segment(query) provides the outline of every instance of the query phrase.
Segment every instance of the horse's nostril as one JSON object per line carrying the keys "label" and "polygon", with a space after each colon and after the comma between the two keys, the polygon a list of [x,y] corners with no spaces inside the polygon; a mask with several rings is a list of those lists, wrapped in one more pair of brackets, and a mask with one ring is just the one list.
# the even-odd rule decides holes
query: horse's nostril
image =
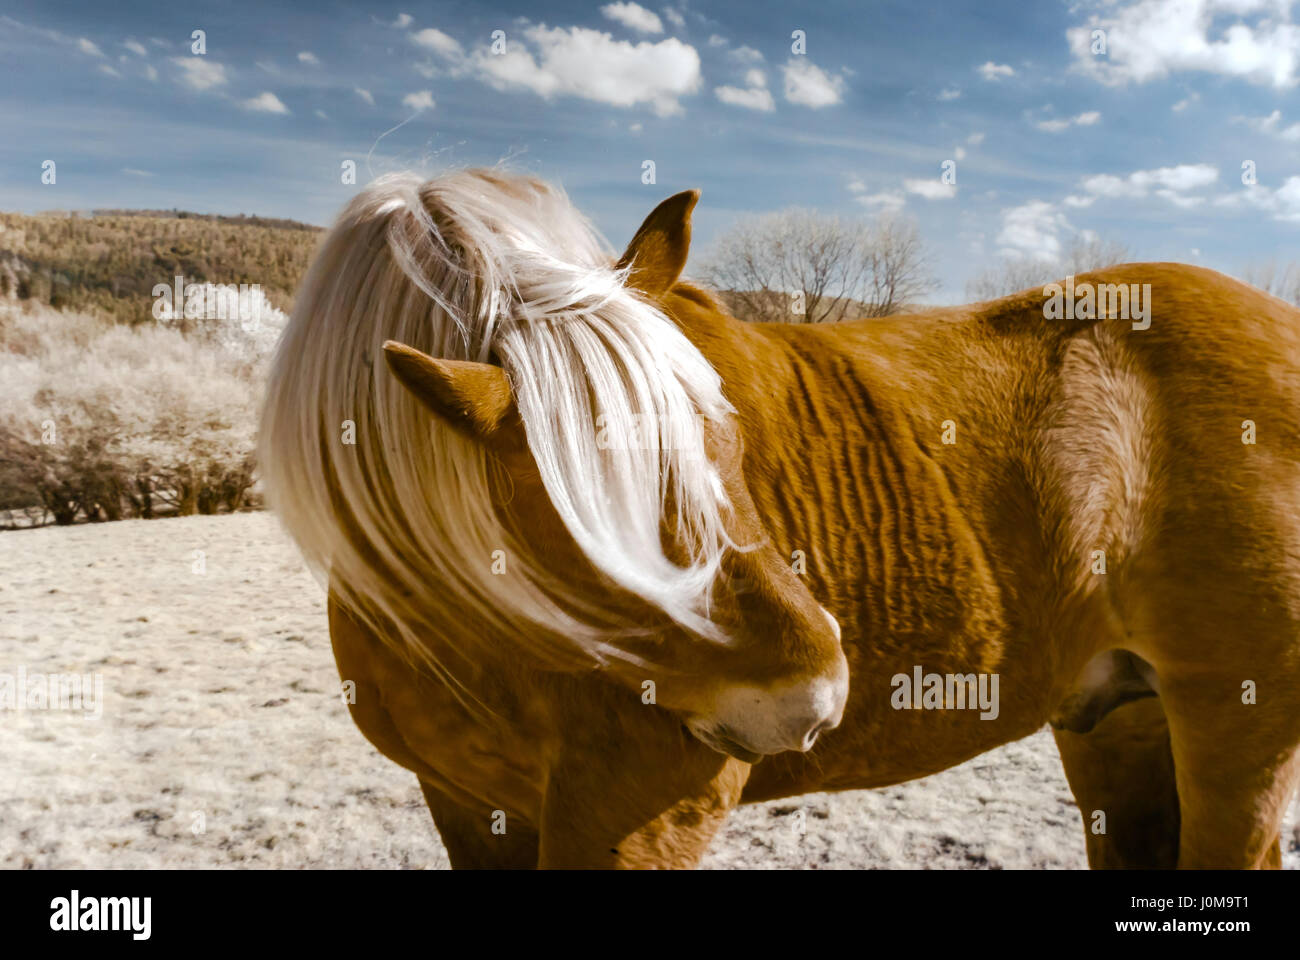
{"label": "horse's nostril", "polygon": [[803,750],[808,750],[813,746],[821,731],[829,727],[829,721],[824,721],[809,730],[805,735],[801,745]]}

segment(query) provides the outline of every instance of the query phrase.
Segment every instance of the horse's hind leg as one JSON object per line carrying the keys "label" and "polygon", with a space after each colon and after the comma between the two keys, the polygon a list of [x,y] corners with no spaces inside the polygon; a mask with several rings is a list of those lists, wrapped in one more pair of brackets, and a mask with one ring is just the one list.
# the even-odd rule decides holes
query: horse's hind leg
{"label": "horse's hind leg", "polygon": [[1089,865],[1095,869],[1171,869],[1178,863],[1180,814],[1168,728],[1159,699],[1149,698],[1124,704],[1110,712],[1087,733],[1081,734],[1058,728],[1054,732],[1067,778],[1082,814]]}
{"label": "horse's hind leg", "polygon": [[480,809],[472,809],[454,801],[434,785],[421,778],[421,787],[440,836],[449,856],[453,869],[535,869],[538,865],[538,833],[532,827],[485,805]]}
{"label": "horse's hind leg", "polygon": [[[1161,679],[1170,723],[1181,810],[1180,868],[1244,869],[1280,867],[1280,825],[1300,773],[1300,752],[1296,749],[1295,688],[1280,672],[1251,665],[1235,670],[1197,671]],[[1252,679],[1258,684],[1259,703],[1243,702],[1241,683]]]}

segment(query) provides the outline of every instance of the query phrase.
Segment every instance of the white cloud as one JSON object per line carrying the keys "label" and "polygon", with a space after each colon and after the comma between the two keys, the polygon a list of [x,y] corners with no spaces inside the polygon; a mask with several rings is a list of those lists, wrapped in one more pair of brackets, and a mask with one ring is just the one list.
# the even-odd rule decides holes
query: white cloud
{"label": "white cloud", "polygon": [[434,109],[435,105],[435,101],[430,90],[408,93],[402,100],[403,105],[418,111]]}
{"label": "white cloud", "polygon": [[153,177],[157,174],[145,170],[133,168],[122,168],[122,172],[129,175],[141,177]]}
{"label": "white cloud", "polygon": [[123,46],[138,56],[143,57],[147,55],[147,50],[142,44],[135,40],[130,38],[123,42]]}
{"label": "white cloud", "polygon": [[359,87],[354,89],[354,92],[362,99],[370,105],[374,107],[375,101],[371,91]]}
{"label": "white cloud", "polygon": [[1050,261],[1054,260],[1060,255],[1061,245],[1058,235],[1059,231],[1069,227],[1068,220],[1049,203],[1041,201],[1033,201],[1017,207],[1004,209],[1002,213],[1002,228],[997,238],[1003,256]]}
{"label": "white cloud", "polygon": [[783,69],[785,98],[789,102],[817,109],[839,103],[847,86],[842,76],[828,74],[803,56],[791,57]]}
{"label": "white cloud", "polygon": [[96,44],[85,37],[77,39],[77,46],[82,52],[95,57],[103,58],[104,54]]}
{"label": "white cloud", "polygon": [[863,193],[867,190],[865,183],[859,178],[855,177],[848,182],[847,187],[848,190],[853,193]]}
{"label": "white cloud", "polygon": [[966,155],[966,151],[962,146],[957,146],[954,151],[954,155],[955,159],[959,161],[964,159]]}
{"label": "white cloud", "polygon": [[1097,111],[1088,111],[1069,118],[1055,118],[1036,122],[1035,127],[1046,132],[1057,133],[1065,130],[1072,126],[1092,126],[1101,120],[1101,114]]}
{"label": "white cloud", "polygon": [[988,61],[976,68],[976,69],[985,80],[992,81],[1005,77],[1010,77],[1015,75],[1015,71],[1011,66],[1003,64],[997,64],[992,61]]}
{"label": "white cloud", "polygon": [[701,84],[700,57],[694,48],[675,38],[635,43],[614,39],[607,33],[582,27],[554,28],[538,25],[527,28],[523,34],[535,50],[529,50],[521,43],[513,43],[504,55],[492,55],[484,48],[477,49],[467,65],[480,79],[499,90],[529,90],[547,99],[561,94],[625,108],[647,102],[660,116],[680,113],[682,108],[677,98],[695,92]]}
{"label": "white cloud", "polygon": [[727,46],[729,41],[724,37],[717,34],[713,34],[708,37],[707,44],[711,47],[722,47]]}
{"label": "white cloud", "polygon": [[146,65],[145,69],[147,78],[152,82],[156,82],[158,75],[156,68],[151,65]]}
{"label": "white cloud", "polygon": [[1209,164],[1185,164],[1177,166],[1136,171],[1126,176],[1100,174],[1085,178],[1082,182],[1083,193],[1066,196],[1063,202],[1068,206],[1076,208],[1089,208],[1097,199],[1141,199],[1152,195],[1181,209],[1190,209],[1204,204],[1206,197],[1193,195],[1188,192],[1206,187],[1217,181],[1219,174],[1218,168]]}
{"label": "white cloud", "polygon": [[1215,201],[1215,205],[1230,208],[1250,206],[1270,214],[1275,220],[1300,224],[1300,176],[1291,176],[1286,179],[1281,186],[1274,190],[1259,184],[1246,187],[1234,193],[1221,197]]}
{"label": "white cloud", "polygon": [[942,89],[936,98],[940,101],[949,101],[957,99],[962,96],[962,91],[957,88],[954,87]]}
{"label": "white cloud", "polygon": [[743,45],[732,50],[728,51],[728,56],[740,62],[762,62],[766,59],[760,51],[746,45]]}
{"label": "white cloud", "polygon": [[[1201,72],[1245,79],[1253,83],[1278,88],[1295,86],[1300,65],[1300,28],[1290,22],[1291,0],[1140,0],[1132,4],[1090,16],[1088,24],[1067,30],[1067,42],[1074,55],[1076,68],[1106,84],[1142,83],[1178,72]],[[1091,51],[1093,29],[1106,31],[1107,56],[1094,56]]]}
{"label": "white cloud", "polygon": [[1143,198],[1154,190],[1156,195],[1168,200],[1175,196],[1180,196],[1187,191],[1201,188],[1216,182],[1219,174],[1217,167],[1209,164],[1184,164],[1179,166],[1136,171],[1125,177],[1103,174],[1086,178],[1082,183],[1083,190],[1095,197],[1116,198]]}
{"label": "white cloud", "polygon": [[121,78],[121,74],[113,67],[107,64],[99,64],[99,70],[107,75],[117,78]]}
{"label": "white cloud", "polygon": [[685,27],[685,19],[678,11],[670,7],[662,10],[664,17],[675,27],[680,29]]}
{"label": "white cloud", "polygon": [[982,143],[985,138],[985,134],[982,132],[976,132],[967,137],[967,145],[976,146]]}
{"label": "white cloud", "polygon": [[717,98],[724,103],[764,112],[772,112],[775,108],[774,99],[770,91],[762,87],[751,87],[743,89],[731,86],[718,86],[714,91]]}
{"label": "white cloud", "polygon": [[948,184],[936,179],[905,179],[904,188],[908,193],[912,193],[928,199],[949,199],[956,196],[957,188],[955,184]]}
{"label": "white cloud", "polygon": [[174,57],[170,60],[181,69],[181,82],[195,90],[204,90],[227,83],[224,66],[205,57]]}
{"label": "white cloud", "polygon": [[247,100],[241,101],[240,105],[245,109],[256,112],[262,112],[278,114],[286,114],[290,112],[274,93],[267,91]]}
{"label": "white cloud", "polygon": [[1171,110],[1174,112],[1182,112],[1189,106],[1193,104],[1199,100],[1199,93],[1192,92],[1185,98],[1172,105]]}
{"label": "white cloud", "polygon": [[602,14],[607,18],[618,22],[629,28],[643,33],[654,34],[663,33],[663,23],[656,14],[634,2],[624,2],[620,0],[601,7]]}
{"label": "white cloud", "polygon": [[900,191],[885,191],[873,194],[860,194],[854,198],[858,203],[871,208],[878,208],[890,212],[897,211],[905,205],[906,199],[904,194]]}
{"label": "white cloud", "polygon": [[1279,138],[1284,141],[1293,142],[1300,141],[1300,123],[1292,124],[1284,128],[1281,127],[1281,114],[1279,110],[1274,110],[1269,116],[1261,118],[1233,117],[1234,122],[1244,123],[1258,132]]}
{"label": "white cloud", "polygon": [[418,45],[430,50],[447,59],[457,59],[464,55],[459,42],[445,33],[434,28],[427,28],[411,35],[411,40]]}
{"label": "white cloud", "polygon": [[412,16],[406,13],[399,13],[398,15],[392,23],[391,26],[398,29],[404,29],[410,25],[413,21]]}
{"label": "white cloud", "polygon": [[310,65],[319,65],[320,61],[311,51],[302,51],[297,54],[297,58],[299,62]]}
{"label": "white cloud", "polygon": [[317,109],[313,112],[316,116],[324,120],[329,120],[328,116],[322,109]]}

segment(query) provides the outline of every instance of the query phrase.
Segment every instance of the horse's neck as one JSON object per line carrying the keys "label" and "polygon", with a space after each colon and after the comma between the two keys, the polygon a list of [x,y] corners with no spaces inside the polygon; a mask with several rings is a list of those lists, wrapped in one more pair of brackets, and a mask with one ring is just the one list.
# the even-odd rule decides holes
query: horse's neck
{"label": "horse's neck", "polygon": [[[1024,572],[1005,568],[1005,524],[994,512],[1000,508],[1033,510],[1031,490],[1007,489],[1012,446],[1003,425],[996,430],[983,425],[999,417],[983,393],[997,389],[991,384],[946,384],[938,374],[953,359],[935,358],[934,352],[952,348],[950,336],[926,333],[927,321],[912,327],[888,323],[779,328],[765,325],[737,331],[731,348],[715,343],[704,345],[740,415],[746,448],[746,475],[756,504],[778,548],[804,573],[813,591],[855,636],[871,638],[873,658],[942,669],[995,671],[1009,631],[1007,585]],[[1033,530],[1009,534],[1027,537],[1026,549],[1011,563],[1031,563]],[[980,446],[981,436],[1002,436],[1003,447]],[[945,421],[951,420],[956,443],[945,443]]]}

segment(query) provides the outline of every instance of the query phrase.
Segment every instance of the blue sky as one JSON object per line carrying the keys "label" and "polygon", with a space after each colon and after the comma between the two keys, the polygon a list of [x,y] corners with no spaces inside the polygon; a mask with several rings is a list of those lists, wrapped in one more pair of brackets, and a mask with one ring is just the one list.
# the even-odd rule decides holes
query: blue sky
{"label": "blue sky", "polygon": [[[69,3],[0,1],[0,210],[155,207],[287,217],[325,225],[357,187],[340,183],[341,161],[357,160],[359,183],[389,170],[491,164],[502,161],[561,183],[616,247],[624,244],[647,211],[664,196],[692,186],[704,192],[695,220],[697,253],[740,215],[798,205],[856,217],[892,212],[916,220],[943,284],[935,300],[960,303],[968,277],[1005,256],[1048,257],[1088,231],[1126,244],[1142,258],[1181,260],[1236,273],[1250,264],[1300,259],[1300,32],[1292,0],[1156,0],[819,3],[798,8],[788,3],[437,3]],[[57,183],[41,184],[42,161],[57,163]],[[194,29],[205,30],[206,53],[191,52]],[[944,161],[955,162],[956,186],[941,182]],[[656,184],[641,183],[645,160],[655,163]],[[1094,29],[1105,32],[1106,55],[1094,54]],[[1242,184],[1244,162],[1254,163],[1256,184]],[[504,31],[505,54],[490,49],[497,30]],[[794,31],[804,34],[804,52],[792,52]]]}

